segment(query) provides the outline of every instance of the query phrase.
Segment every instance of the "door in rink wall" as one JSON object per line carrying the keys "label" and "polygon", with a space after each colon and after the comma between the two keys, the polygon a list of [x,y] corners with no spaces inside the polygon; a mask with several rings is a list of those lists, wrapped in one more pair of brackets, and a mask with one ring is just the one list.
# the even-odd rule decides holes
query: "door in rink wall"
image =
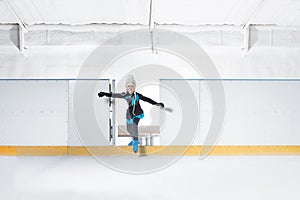
{"label": "door in rink wall", "polygon": [[160,141],[161,145],[199,145],[199,119],[200,87],[201,82],[198,80],[172,79],[160,79],[160,100],[164,103],[166,108],[160,111]]}
{"label": "door in rink wall", "polygon": [[[110,88],[110,84],[109,80],[70,80],[69,85],[69,115],[68,138],[68,146],[106,146],[110,145],[111,136],[110,105],[110,98],[105,97],[99,98],[97,94],[101,91],[109,92]],[[80,103],[77,103],[76,106],[80,106],[80,109],[75,107],[74,101],[78,101],[79,100],[74,98],[80,98]],[[80,93],[74,96],[74,90]],[[80,87],[80,90],[75,90],[75,87]]]}

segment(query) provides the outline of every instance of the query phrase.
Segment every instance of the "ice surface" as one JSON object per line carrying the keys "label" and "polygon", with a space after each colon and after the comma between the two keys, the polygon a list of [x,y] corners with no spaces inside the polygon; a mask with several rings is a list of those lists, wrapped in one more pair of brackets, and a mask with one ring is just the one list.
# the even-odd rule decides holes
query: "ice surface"
{"label": "ice surface", "polygon": [[[27,200],[65,200],[70,199],[74,200],[81,199],[95,200],[103,199],[107,200],[114,199],[141,199],[145,200],[149,199],[211,199],[241,199],[245,200],[262,199],[299,199],[300,156],[262,156],[208,157],[202,161],[195,156],[184,156],[169,166],[161,170],[151,173],[137,175],[113,170],[105,166],[93,157],[83,157],[79,156],[69,157],[65,156],[57,157],[12,157],[0,156],[0,189],[1,199],[12,200],[18,199]],[[165,156],[110,156],[105,159],[126,164],[138,165],[142,162],[158,162],[171,157]]]}

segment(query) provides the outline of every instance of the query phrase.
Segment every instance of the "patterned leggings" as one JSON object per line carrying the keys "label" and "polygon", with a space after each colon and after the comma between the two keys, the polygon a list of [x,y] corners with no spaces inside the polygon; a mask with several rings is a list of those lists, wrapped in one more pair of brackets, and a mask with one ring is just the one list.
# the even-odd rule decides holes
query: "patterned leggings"
{"label": "patterned leggings", "polygon": [[140,120],[141,119],[136,118],[134,119],[132,124],[127,124],[127,130],[134,139],[138,139],[138,124]]}

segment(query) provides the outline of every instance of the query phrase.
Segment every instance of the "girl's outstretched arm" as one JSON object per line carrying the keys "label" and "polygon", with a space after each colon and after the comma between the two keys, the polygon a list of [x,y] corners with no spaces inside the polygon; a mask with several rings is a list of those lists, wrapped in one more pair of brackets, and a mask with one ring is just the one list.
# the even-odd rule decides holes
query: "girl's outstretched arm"
{"label": "girl's outstretched arm", "polygon": [[162,108],[164,108],[164,104],[163,103],[159,103],[155,101],[148,97],[141,95],[143,94],[138,94],[140,99],[153,105],[160,106]]}
{"label": "girl's outstretched arm", "polygon": [[108,93],[104,92],[99,92],[98,95],[100,97],[107,96],[105,97],[120,98],[125,98],[125,93],[110,93],[112,92]]}

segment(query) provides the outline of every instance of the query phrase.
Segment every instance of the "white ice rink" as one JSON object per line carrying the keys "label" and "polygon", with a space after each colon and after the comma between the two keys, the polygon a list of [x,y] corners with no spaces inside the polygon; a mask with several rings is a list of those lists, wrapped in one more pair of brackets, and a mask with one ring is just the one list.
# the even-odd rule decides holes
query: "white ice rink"
{"label": "white ice rink", "polygon": [[[194,156],[184,156],[172,165],[157,172],[137,175],[119,172],[106,167],[92,157],[71,156],[45,157],[32,157],[26,156],[14,157],[0,156],[0,188],[1,200],[109,200],[113,199],[132,200],[141,200],[193,199],[218,200],[222,199],[239,200],[265,200],[270,199],[275,200],[279,199],[300,200],[300,156],[235,156],[231,157],[214,156],[201,160]],[[168,158],[163,156],[147,156],[143,157],[131,156],[112,156],[108,157],[115,162],[137,164],[146,159],[154,162]]]}

